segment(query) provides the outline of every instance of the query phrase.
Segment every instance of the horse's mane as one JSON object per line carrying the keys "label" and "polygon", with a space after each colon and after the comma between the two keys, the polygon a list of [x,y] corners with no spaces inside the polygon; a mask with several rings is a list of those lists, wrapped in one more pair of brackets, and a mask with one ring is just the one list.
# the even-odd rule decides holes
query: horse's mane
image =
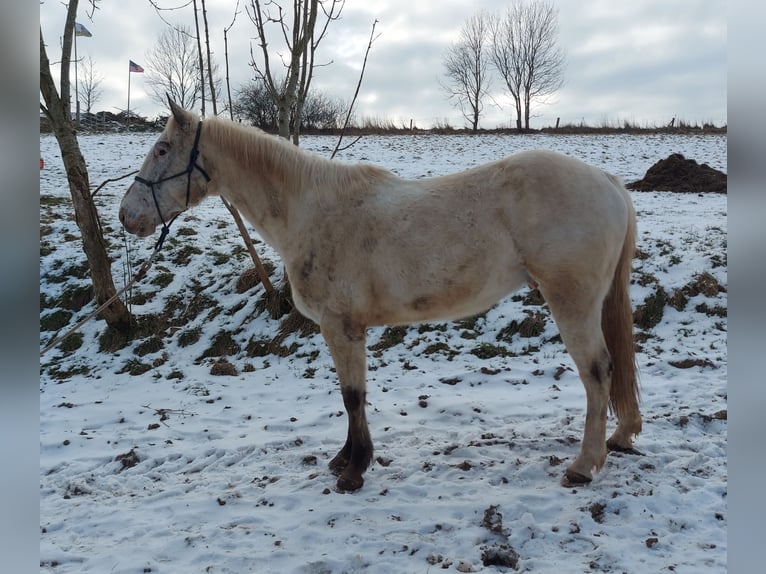
{"label": "horse's mane", "polygon": [[350,164],[331,160],[306,151],[294,145],[286,139],[268,134],[255,127],[242,125],[226,119],[216,117],[205,121],[206,128],[204,137],[213,140],[219,149],[225,149],[238,163],[255,172],[261,177],[265,175],[285,192],[289,192],[290,188],[303,189],[327,189],[339,192],[364,189],[371,183],[395,176],[390,172],[380,167],[368,164]]}

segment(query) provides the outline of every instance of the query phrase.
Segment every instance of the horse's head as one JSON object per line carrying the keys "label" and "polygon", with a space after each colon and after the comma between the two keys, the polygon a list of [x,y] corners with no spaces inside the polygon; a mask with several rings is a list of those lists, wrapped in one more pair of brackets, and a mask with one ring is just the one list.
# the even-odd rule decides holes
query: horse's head
{"label": "horse's head", "polygon": [[127,232],[143,237],[153,234],[158,225],[162,225],[165,234],[173,219],[189,207],[198,204],[205,195],[209,176],[199,159],[201,121],[196,115],[183,109],[168,97],[171,114],[164,130],[145,159],[139,173],[123,198],[119,213],[119,218]]}

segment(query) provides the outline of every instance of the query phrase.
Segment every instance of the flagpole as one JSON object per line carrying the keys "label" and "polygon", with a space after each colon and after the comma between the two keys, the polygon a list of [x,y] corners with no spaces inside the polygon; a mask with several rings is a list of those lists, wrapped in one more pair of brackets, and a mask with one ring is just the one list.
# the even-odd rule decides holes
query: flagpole
{"label": "flagpole", "polygon": [[76,99],[76,126],[78,130],[80,126],[80,105],[79,98],[78,75],[78,67],[77,44],[77,32],[75,28],[74,35],[74,41],[75,63],[75,93]]}
{"label": "flagpole", "polygon": [[130,83],[131,77],[130,64],[129,67],[128,91],[127,110],[127,131],[129,131],[130,127]]}

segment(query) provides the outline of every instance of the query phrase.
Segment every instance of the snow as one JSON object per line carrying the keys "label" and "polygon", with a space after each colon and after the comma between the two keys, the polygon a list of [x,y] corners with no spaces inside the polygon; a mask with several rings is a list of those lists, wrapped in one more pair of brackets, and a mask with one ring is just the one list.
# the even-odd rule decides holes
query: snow
{"label": "snow", "polygon": [[[353,494],[338,493],[327,464],[345,439],[346,418],[330,357],[319,335],[287,337],[283,346],[297,345],[292,355],[248,356],[247,342],[274,338],[280,325],[254,309],[263,287],[237,294],[236,279],[250,264],[238,233],[222,203],[214,198],[179,218],[149,276],[134,288],[132,310],[138,318],[161,313],[172,300],[178,309],[152,351],[139,338],[114,351],[99,351],[104,322],[92,320],[82,328],[82,346],[69,352],[57,347],[40,358],[40,571],[58,573],[223,573],[558,572],[726,572],[727,516],[726,416],[727,402],[727,196],[635,191],[641,257],[634,260],[633,304],[639,306],[661,286],[667,296],[687,292],[686,301],[666,304],[659,324],[637,329],[644,427],[635,444],[644,456],[611,453],[590,486],[560,487],[564,467],[576,457],[584,423],[585,393],[545,307],[526,300],[527,289],[511,296],[475,320],[412,326],[402,331],[403,342],[387,348],[384,327],[368,333],[368,417],[376,452],[363,489]],[[337,161],[372,161],[407,177],[418,178],[461,170],[523,149],[546,148],[566,152],[632,181],[641,178],[651,164],[676,152],[726,172],[726,136],[622,135],[596,136],[414,135],[363,138]],[[57,145],[51,136],[41,136],[41,323],[59,308],[66,291],[89,283],[76,268],[85,263]],[[79,137],[93,187],[138,168],[156,133]],[[127,243],[134,271],[150,253],[156,237],[140,240],[123,235],[116,214],[127,180],[105,186],[96,196],[119,288],[124,282]],[[220,332],[229,333],[239,350],[226,358],[238,374],[218,377],[210,372],[218,357],[202,357]],[[542,313],[547,323],[539,337],[498,340],[498,332],[531,313]],[[328,156],[336,139],[306,135],[301,146]],[[703,272],[713,277],[721,292],[688,289]],[[272,282],[282,279],[278,258],[264,243],[256,242],[262,259],[276,263]],[[496,347],[508,354],[481,359],[471,351]],[[67,328],[40,331],[40,349]],[[92,302],[67,318],[68,327],[93,310]],[[195,328],[201,334],[195,344],[179,344]],[[149,370],[132,376],[128,368],[142,365]]]}

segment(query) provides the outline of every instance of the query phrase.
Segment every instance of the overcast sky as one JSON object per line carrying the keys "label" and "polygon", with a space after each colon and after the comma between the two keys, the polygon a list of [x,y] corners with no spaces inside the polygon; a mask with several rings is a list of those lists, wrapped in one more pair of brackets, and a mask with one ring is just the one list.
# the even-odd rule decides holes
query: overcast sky
{"label": "overcast sky", "polygon": [[[559,116],[562,123],[614,124],[626,121],[640,125],[664,125],[673,117],[694,124],[727,124],[726,13],[728,4],[723,0],[643,0],[636,2],[553,0],[559,11],[559,43],[566,56],[565,86],[546,103],[533,108],[532,128],[553,125]],[[510,0],[387,0],[382,2],[347,0],[341,20],[334,23],[318,51],[317,62],[332,64],[315,69],[314,87],[332,96],[352,100],[373,22],[377,19],[377,38],[370,53],[356,111],[356,118],[373,117],[407,125],[412,118],[419,128],[446,122],[455,127],[466,125],[459,110],[448,101],[438,82],[445,79],[442,61],[447,45],[456,40],[465,21],[479,9],[502,13]],[[101,1],[93,19],[88,18],[90,2],[82,0],[77,20],[93,34],[91,38],[77,37],[78,57],[92,57],[96,73],[103,77],[103,93],[95,111],[126,109],[128,93],[128,63],[130,59],[146,68],[145,57],[166,25],[147,0]],[[232,91],[254,78],[249,64],[251,47],[256,54],[255,29],[240,0],[237,18],[227,37]],[[207,0],[208,18],[214,55],[222,71],[225,67],[223,30],[233,22],[237,0]],[[66,8],[57,0],[45,0],[40,7],[40,21],[50,60],[58,62]],[[510,125],[512,111],[500,80],[492,82],[495,105],[488,101],[480,125],[486,128]],[[150,118],[167,110],[150,98],[143,73],[130,74],[130,109]],[[162,13],[167,21],[195,28],[191,2],[187,8]],[[275,52],[285,52],[280,36],[273,30],[268,39]],[[157,4],[167,8],[183,5],[187,0],[157,0]]]}

